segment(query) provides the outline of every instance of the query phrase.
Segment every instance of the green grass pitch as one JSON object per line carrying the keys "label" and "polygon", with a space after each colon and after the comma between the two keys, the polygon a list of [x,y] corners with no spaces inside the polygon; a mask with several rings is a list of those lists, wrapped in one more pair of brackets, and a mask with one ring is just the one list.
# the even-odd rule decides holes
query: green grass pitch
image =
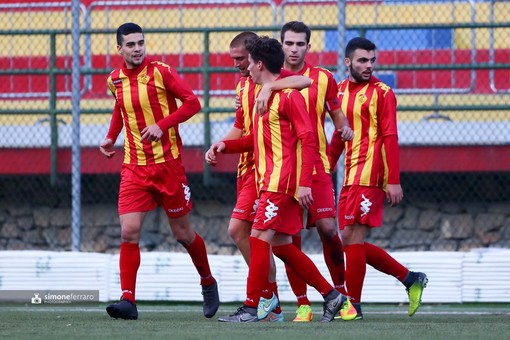
{"label": "green grass pitch", "polygon": [[485,304],[423,305],[414,317],[407,317],[407,306],[380,304],[364,304],[364,320],[347,322],[339,321],[323,324],[318,322],[322,307],[317,303],[312,305],[315,317],[312,323],[291,323],[296,306],[287,303],[282,306],[286,319],[284,323],[266,323],[232,324],[218,322],[216,317],[228,314],[236,310],[237,304],[223,304],[215,317],[207,319],[202,316],[201,306],[196,303],[160,303],[140,302],[138,306],[140,319],[133,321],[111,319],[105,312],[105,304],[90,306],[10,305],[0,307],[0,334],[3,339],[141,339],[271,339],[279,340],[372,339],[508,339],[510,332],[510,304]]}

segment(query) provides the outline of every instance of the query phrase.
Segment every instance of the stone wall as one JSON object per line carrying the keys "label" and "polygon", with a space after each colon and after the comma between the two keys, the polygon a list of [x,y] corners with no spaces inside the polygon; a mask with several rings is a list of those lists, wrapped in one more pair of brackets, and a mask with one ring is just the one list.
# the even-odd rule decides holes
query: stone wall
{"label": "stone wall", "polygon": [[[372,231],[369,241],[391,251],[467,251],[473,248],[490,247],[499,247],[510,248],[510,202],[502,203],[460,203],[438,204],[424,203],[404,204],[398,207],[385,209],[383,226]],[[15,204],[3,201],[0,207],[0,249],[9,250],[42,250],[65,251],[71,250],[71,208],[53,208],[28,204]],[[118,252],[120,240],[120,229],[116,206],[109,204],[85,205],[81,212],[81,251],[107,253]],[[236,247],[226,234],[232,205],[208,201],[194,201],[194,208],[190,216],[193,225],[206,242],[209,254],[238,254]],[[170,251],[183,252],[182,246],[175,241],[168,226],[166,217],[160,208],[148,214],[144,226],[140,245],[143,251]],[[321,253],[321,246],[316,231],[303,231],[303,249],[309,253]]]}

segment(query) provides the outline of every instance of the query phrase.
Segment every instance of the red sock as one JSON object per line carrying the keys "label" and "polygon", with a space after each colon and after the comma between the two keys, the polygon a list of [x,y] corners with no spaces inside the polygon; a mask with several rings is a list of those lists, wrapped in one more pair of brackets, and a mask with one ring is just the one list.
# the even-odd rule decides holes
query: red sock
{"label": "red sock", "polygon": [[[268,299],[272,298],[274,292],[273,290],[276,285],[276,282],[270,282],[268,281],[264,289],[262,290],[261,297]],[[277,293],[276,294],[278,297]]]}
{"label": "red sock", "polygon": [[[297,302],[298,306],[305,305],[310,305],[310,302],[307,296],[307,284],[301,278],[301,277],[292,270],[286,262],[285,264],[285,268],[290,287],[297,298]],[[300,235],[293,235],[292,238],[293,244],[297,249],[301,250],[301,240],[302,240]]]}
{"label": "red sock", "polygon": [[[279,302],[279,296],[277,284],[276,282],[270,282],[268,286],[270,291],[275,294]],[[275,308],[274,312],[279,314],[279,313],[283,312],[281,310],[280,304],[277,304],[279,305]]]}
{"label": "red sock", "polygon": [[386,274],[393,276],[402,282],[405,278],[409,271],[409,270],[397,261],[392,257],[384,250],[372,244],[365,242],[365,247],[366,262],[377,270]]}
{"label": "red sock", "polygon": [[190,256],[200,276],[200,284],[206,286],[213,284],[215,280],[211,272],[207,256],[206,246],[203,240],[198,233],[195,233],[195,237],[192,243],[188,245],[183,245],[186,249]]}
{"label": "red sock", "polygon": [[333,288],[322,275],[308,256],[307,256],[292,244],[285,244],[287,245],[273,246],[273,253],[292,269],[296,274],[300,276],[303,281],[316,289],[324,298]]}
{"label": "red sock", "polygon": [[353,303],[361,303],[361,296],[366,270],[366,259],[365,255],[364,244],[351,244],[344,247],[346,261],[345,266],[345,280],[347,292],[349,297]]}
{"label": "red sock", "polygon": [[137,273],[138,269],[140,265],[140,251],[138,243],[121,242],[120,249],[119,265],[120,269],[120,282],[122,293],[121,299],[127,299],[135,304],[135,293]]}
{"label": "red sock", "polygon": [[270,244],[264,241],[254,237],[250,237],[250,259],[247,283],[247,295],[244,305],[257,308],[262,291],[268,284],[267,280],[270,268]]}
{"label": "red sock", "polygon": [[327,266],[333,281],[335,288],[340,292],[345,295],[344,282],[344,255],[343,246],[338,233],[332,238],[320,238],[323,246],[323,251],[325,262]]}

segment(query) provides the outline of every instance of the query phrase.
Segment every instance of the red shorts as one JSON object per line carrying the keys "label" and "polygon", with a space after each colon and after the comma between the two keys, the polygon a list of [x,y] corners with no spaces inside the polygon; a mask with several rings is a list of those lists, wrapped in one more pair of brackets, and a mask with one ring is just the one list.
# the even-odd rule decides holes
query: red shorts
{"label": "red shorts", "polygon": [[314,201],[308,210],[306,227],[309,228],[314,227],[317,220],[325,218],[331,218],[335,219],[336,217],[335,197],[332,178],[330,174],[324,173],[320,173],[313,176],[312,183],[312,196]]}
{"label": "red shorts", "polygon": [[255,176],[255,171],[253,170],[246,173],[237,179],[237,197],[236,204],[233,210],[231,217],[237,219],[246,221],[251,222],[254,220],[258,202],[258,195]]}
{"label": "red shorts", "polygon": [[346,226],[348,226],[357,223],[371,227],[380,227],[382,223],[385,193],[381,188],[374,187],[360,186],[352,185],[354,186],[343,187],[340,194],[338,206],[338,223],[341,230]]}
{"label": "red shorts", "polygon": [[298,202],[292,197],[286,194],[263,191],[261,193],[258,207],[252,228],[260,230],[275,230],[277,234],[284,234],[295,235],[302,229],[303,221],[303,211]]}
{"label": "red shorts", "polygon": [[177,218],[186,215],[192,209],[191,194],[183,166],[180,161],[176,160],[152,165],[141,166],[126,164],[122,165],[118,205],[119,215],[121,215],[132,212],[145,212],[153,210],[158,205],[163,207],[168,217],[173,218]]}

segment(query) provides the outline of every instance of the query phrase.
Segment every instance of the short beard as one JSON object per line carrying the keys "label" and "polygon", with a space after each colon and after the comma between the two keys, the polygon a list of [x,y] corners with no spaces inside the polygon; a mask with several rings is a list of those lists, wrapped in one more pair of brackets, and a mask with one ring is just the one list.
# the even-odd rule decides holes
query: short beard
{"label": "short beard", "polygon": [[360,83],[367,82],[370,78],[367,80],[366,80],[358,73],[354,71],[351,64],[349,67],[349,72],[352,78],[358,83]]}

